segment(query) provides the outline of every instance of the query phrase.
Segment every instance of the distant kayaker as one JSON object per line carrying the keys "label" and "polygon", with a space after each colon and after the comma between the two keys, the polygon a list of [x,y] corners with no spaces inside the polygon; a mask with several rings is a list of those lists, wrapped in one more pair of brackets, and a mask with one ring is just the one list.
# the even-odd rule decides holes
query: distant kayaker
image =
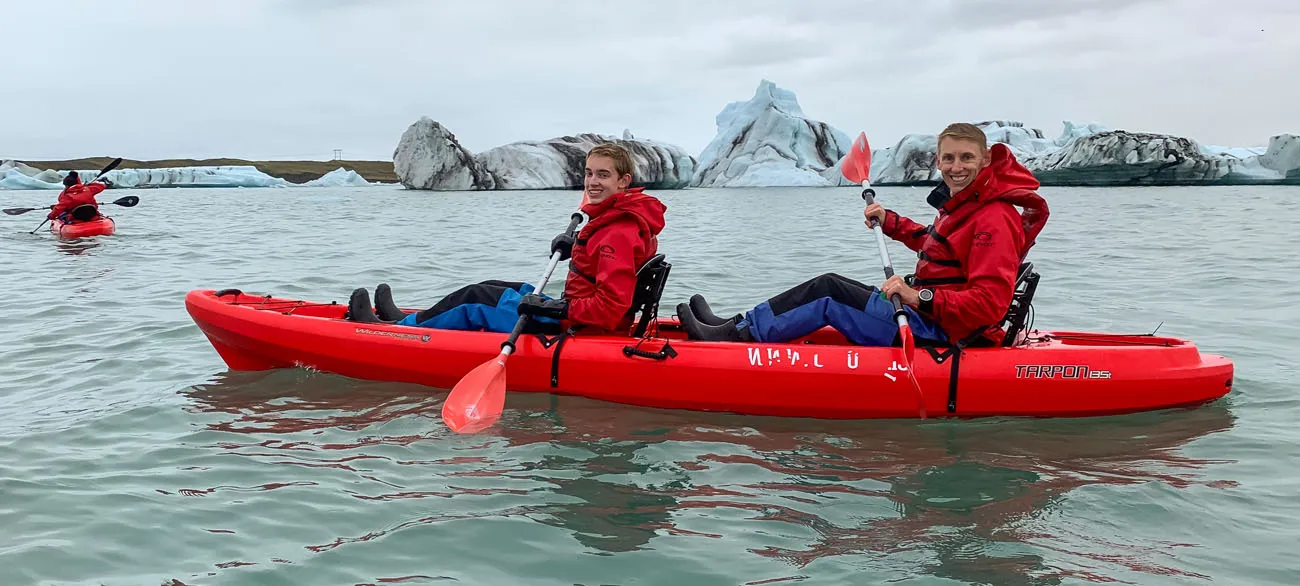
{"label": "distant kayaker", "polygon": [[1050,211],[1044,199],[1035,192],[1040,183],[1017,161],[1007,145],[996,144],[989,150],[985,133],[973,124],[957,123],[948,126],[938,137],[937,164],[944,182],[930,193],[926,201],[939,211],[932,225],[922,225],[872,202],[863,212],[868,226],[874,217],[885,234],[919,253],[915,276],[910,284],[896,274],[877,288],[834,274],[822,275],[766,300],[745,314],[725,320],[715,317],[701,295],[679,305],[677,310],[690,339],[724,341],[783,342],[803,337],[829,324],[852,343],[867,346],[892,346],[898,332],[890,297],[899,294],[915,337],[941,343],[964,341],[967,346],[990,346],[1000,343],[1003,334],[998,324],[1010,308],[1019,266],[1047,220]]}
{"label": "distant kayaker", "polygon": [[633,180],[633,160],[626,148],[613,142],[593,147],[586,156],[583,202],[580,209],[590,219],[574,237],[561,234],[551,242],[551,255],[560,250],[562,260],[571,260],[562,298],[554,299],[535,293],[533,284],[490,280],[462,287],[426,310],[405,315],[393,302],[391,290],[385,283],[377,286],[375,300],[378,316],[371,307],[368,292],[363,287],[352,292],[347,319],[360,322],[394,322],[398,324],[452,330],[510,332],[521,315],[534,315],[532,331],[560,331],[562,323],[583,325],[590,331],[624,331],[625,317],[631,307],[639,267],[657,252],[657,236],[664,227],[666,206],[641,188],[628,188]]}
{"label": "distant kayaker", "polygon": [[[57,203],[47,215],[48,219],[53,220],[63,216],[65,221],[87,221],[95,219],[99,215],[97,201],[94,197],[112,184],[106,179],[100,178],[88,184],[82,184],[79,175],[76,171],[70,171],[63,181],[65,187],[59,194]],[[71,215],[70,219],[65,214]]]}

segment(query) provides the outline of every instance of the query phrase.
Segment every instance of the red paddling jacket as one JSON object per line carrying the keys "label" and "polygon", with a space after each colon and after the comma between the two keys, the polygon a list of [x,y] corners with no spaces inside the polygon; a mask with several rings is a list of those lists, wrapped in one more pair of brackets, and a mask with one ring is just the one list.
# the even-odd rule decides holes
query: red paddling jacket
{"label": "red paddling jacket", "polygon": [[93,182],[89,184],[77,184],[67,187],[59,194],[57,203],[46,217],[52,220],[65,213],[81,205],[91,205],[98,209],[95,196],[107,188],[103,183]]}
{"label": "red paddling jacket", "polygon": [[944,202],[947,186],[941,184],[930,198],[940,210],[932,225],[924,226],[888,210],[883,225],[884,233],[919,253],[913,285],[915,289],[929,288],[935,293],[930,307],[917,308],[933,319],[955,343],[980,330],[989,339],[1000,342],[1003,334],[997,325],[1009,309],[1020,264],[1040,233],[1049,215],[1048,203],[1034,191],[1041,185],[1028,170],[1019,163],[1005,144],[992,145],[990,164],[979,173],[973,183]]}
{"label": "red paddling jacket", "polygon": [[563,297],[568,300],[568,321],[619,333],[626,314],[631,307],[637,277],[636,272],[657,250],[657,235],[665,226],[664,213],[667,207],[656,198],[644,193],[642,188],[635,188],[613,195],[598,204],[584,204],[580,210],[589,216],[589,221],[576,236],[573,248]]}

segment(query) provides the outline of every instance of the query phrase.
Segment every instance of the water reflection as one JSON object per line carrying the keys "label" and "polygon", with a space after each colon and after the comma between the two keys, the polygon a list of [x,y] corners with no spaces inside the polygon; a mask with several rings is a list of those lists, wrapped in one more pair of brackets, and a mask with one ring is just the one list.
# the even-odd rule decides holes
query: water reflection
{"label": "water reflection", "polygon": [[407,415],[427,415],[435,419],[429,426],[440,425],[439,412],[443,393],[425,386],[361,381],[305,370],[284,370],[253,372],[230,371],[215,376],[213,383],[194,386],[183,392],[196,401],[196,410],[202,412],[224,412],[236,417],[209,424],[210,429],[229,432],[282,434],[335,428],[354,431]]}
{"label": "water reflection", "polygon": [[[576,444],[562,441],[555,444],[581,448],[592,454],[584,460],[546,454],[535,468],[548,473],[532,478],[554,484],[553,494],[568,497],[573,503],[538,507],[530,517],[538,522],[572,531],[576,540],[586,547],[609,554],[643,549],[658,532],[674,530],[670,512],[681,505],[674,491],[646,489],[629,482],[650,469],[644,462],[637,462],[636,451],[643,445],[638,442],[625,442],[594,444]],[[557,470],[576,470],[588,476],[569,479],[548,474]]]}
{"label": "water reflection", "polygon": [[[550,441],[635,440],[643,442],[716,442],[747,447],[749,454],[700,453],[677,464],[687,470],[710,470],[722,465],[762,467],[781,480],[670,491],[680,499],[676,508],[735,508],[752,511],[751,520],[778,520],[814,529],[819,538],[796,548],[773,546],[750,551],[804,568],[822,558],[857,555],[880,556],[921,550],[928,554],[927,574],[978,583],[1015,584],[1055,584],[1066,578],[1113,581],[1096,568],[1101,565],[1139,573],[1209,578],[1160,563],[1182,544],[1137,544],[1080,534],[1056,535],[1042,532],[1072,491],[1082,487],[1132,485],[1153,482],[1180,489],[1195,485],[1223,488],[1234,483],[1206,479],[1206,469],[1223,461],[1191,458],[1179,452],[1190,441],[1232,428],[1234,417],[1221,402],[1199,408],[1096,419],[955,421],[924,424],[890,421],[841,422],[694,414],[612,407],[597,402],[559,398]],[[834,523],[819,512],[844,501],[856,503],[871,499],[889,499],[895,513],[852,524]],[[500,431],[515,442],[546,441],[515,426]],[[1074,567],[1061,567],[1061,557]]]}
{"label": "water reflection", "polygon": [[[434,516],[416,523],[480,516],[513,516],[564,529],[591,554],[610,555],[653,547],[656,536],[683,536],[729,543],[767,541],[747,551],[803,569],[830,558],[870,566],[872,559],[903,555],[925,574],[976,583],[1057,584],[1064,580],[1113,581],[1126,572],[1206,578],[1169,565],[1174,544],[1081,534],[1061,510],[1076,488],[1158,483],[1169,488],[1231,485],[1210,479],[1207,469],[1222,462],[1186,457],[1180,450],[1193,440],[1232,428],[1234,418],[1222,402],[1194,409],[1079,420],[885,421],[835,421],[752,417],[637,408],[569,397],[512,393],[501,425],[484,434],[473,455],[404,464],[425,466],[443,482],[500,477],[499,487],[411,492],[410,487],[371,498],[454,497],[466,494],[509,494],[518,506],[463,515]],[[279,442],[297,449],[326,450],[451,439],[437,416],[444,393],[416,385],[372,383],[301,371],[229,373],[187,391],[197,412],[222,414],[210,429],[258,435],[339,429],[365,433],[364,438],[344,443]],[[376,426],[403,416],[419,417],[416,423],[397,426],[411,434],[377,435]],[[774,521],[802,528],[799,538],[771,535],[763,527]],[[537,488],[517,489],[521,480],[531,480]]]}
{"label": "water reflection", "polygon": [[104,243],[97,239],[78,239],[69,241],[61,240],[57,241],[55,245],[57,250],[62,253],[75,256],[80,255],[90,255],[92,250],[99,247]]}

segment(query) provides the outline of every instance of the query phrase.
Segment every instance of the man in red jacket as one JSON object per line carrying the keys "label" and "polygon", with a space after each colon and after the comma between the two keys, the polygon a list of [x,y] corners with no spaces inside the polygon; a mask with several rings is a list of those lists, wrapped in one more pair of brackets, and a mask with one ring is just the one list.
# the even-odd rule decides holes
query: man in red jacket
{"label": "man in red jacket", "polygon": [[1019,266],[1050,215],[1046,202],[1035,192],[1040,183],[1019,163],[1006,145],[996,143],[990,151],[984,131],[968,123],[951,124],[938,137],[937,164],[944,180],[926,200],[939,211],[932,225],[925,226],[871,203],[863,212],[868,225],[876,218],[885,234],[919,253],[915,276],[910,284],[896,274],[884,282],[879,289],[833,274],[819,276],[760,304],[744,315],[727,320],[716,319],[701,296],[678,306],[678,314],[690,337],[699,340],[779,342],[800,338],[830,324],[855,345],[891,346],[898,333],[890,297],[899,294],[915,336],[941,343],[964,341],[967,346],[994,345],[1002,339],[998,324],[1010,307]]}
{"label": "man in red jacket", "polygon": [[582,211],[590,218],[574,238],[562,233],[552,241],[551,252],[571,261],[562,299],[551,299],[536,293],[532,284],[518,282],[486,281],[458,289],[425,311],[403,314],[392,301],[391,290],[385,283],[377,287],[375,300],[378,316],[371,308],[368,294],[364,288],[354,291],[349,304],[348,319],[361,322],[385,322],[441,329],[511,332],[520,315],[534,315],[532,331],[556,331],[575,324],[599,331],[622,332],[631,324],[624,319],[631,306],[639,267],[657,252],[657,234],[663,230],[665,205],[639,188],[628,188],[633,179],[633,162],[629,151],[615,143],[605,143],[592,148],[586,158]]}
{"label": "man in red jacket", "polygon": [[[65,187],[58,196],[58,200],[49,213],[47,219],[53,220],[70,212],[77,210],[73,215],[76,221],[89,221],[98,216],[98,206],[95,196],[107,188],[109,181],[102,178],[87,184],[82,184],[77,171],[70,171],[63,181]],[[82,206],[90,207],[78,210]]]}

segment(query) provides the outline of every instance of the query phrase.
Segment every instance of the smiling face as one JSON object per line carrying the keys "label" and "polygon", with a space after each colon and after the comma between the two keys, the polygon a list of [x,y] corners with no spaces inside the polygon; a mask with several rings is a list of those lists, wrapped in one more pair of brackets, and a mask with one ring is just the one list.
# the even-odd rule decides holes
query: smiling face
{"label": "smiling face", "polygon": [[937,164],[944,181],[952,194],[956,194],[970,185],[982,169],[989,164],[989,152],[975,141],[951,137],[945,137],[940,140],[938,147]]}
{"label": "smiling face", "polygon": [[599,204],[609,196],[626,191],[631,183],[632,177],[631,173],[619,174],[617,169],[616,162],[612,157],[594,154],[586,158],[584,185],[584,193],[587,201],[593,204]]}

